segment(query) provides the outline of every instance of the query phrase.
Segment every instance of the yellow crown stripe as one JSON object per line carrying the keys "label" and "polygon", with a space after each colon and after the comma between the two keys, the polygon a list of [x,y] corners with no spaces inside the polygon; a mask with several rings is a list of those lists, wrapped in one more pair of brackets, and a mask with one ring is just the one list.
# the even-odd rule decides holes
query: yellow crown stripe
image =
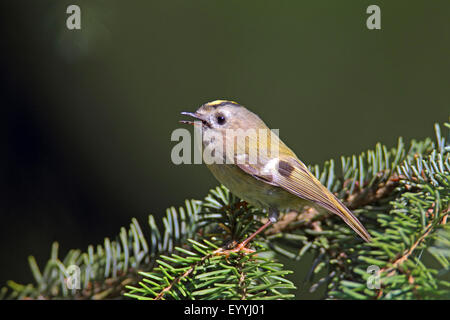
{"label": "yellow crown stripe", "polygon": [[227,103],[234,104],[238,105],[238,103],[234,101],[226,100],[217,100],[207,103],[207,105],[213,107],[218,105]]}

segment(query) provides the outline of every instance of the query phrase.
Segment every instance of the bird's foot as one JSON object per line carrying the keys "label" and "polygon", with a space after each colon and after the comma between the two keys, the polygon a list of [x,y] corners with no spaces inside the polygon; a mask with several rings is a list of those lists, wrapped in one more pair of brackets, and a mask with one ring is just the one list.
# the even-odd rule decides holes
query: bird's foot
{"label": "bird's foot", "polygon": [[256,252],[255,250],[246,247],[246,245],[247,243],[242,242],[234,247],[233,249],[228,249],[220,248],[214,251],[213,254],[214,255],[219,255],[217,256],[224,255],[225,255],[227,259],[231,253],[237,253],[252,254]]}

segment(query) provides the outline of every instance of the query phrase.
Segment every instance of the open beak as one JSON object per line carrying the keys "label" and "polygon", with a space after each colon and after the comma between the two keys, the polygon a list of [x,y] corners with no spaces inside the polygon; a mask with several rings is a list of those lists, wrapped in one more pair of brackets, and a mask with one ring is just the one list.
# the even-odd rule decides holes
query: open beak
{"label": "open beak", "polygon": [[[181,114],[185,115],[190,116],[201,121],[202,124],[209,126],[209,125],[199,114],[190,112],[181,112]],[[180,123],[187,124],[198,125],[200,124],[199,121],[193,121],[181,120]]]}

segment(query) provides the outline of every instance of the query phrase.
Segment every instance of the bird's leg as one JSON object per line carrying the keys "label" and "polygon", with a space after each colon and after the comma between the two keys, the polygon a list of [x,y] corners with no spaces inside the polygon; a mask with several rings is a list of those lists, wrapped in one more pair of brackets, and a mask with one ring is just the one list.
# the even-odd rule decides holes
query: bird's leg
{"label": "bird's leg", "polygon": [[251,235],[245,240],[238,245],[237,248],[244,248],[249,242],[253,240],[253,238],[264,230],[271,225],[271,224],[276,222],[278,217],[278,211],[271,209],[270,208],[269,214],[269,218],[267,222]]}
{"label": "bird's leg", "polygon": [[269,218],[267,222],[241,243],[240,243],[234,248],[230,250],[224,250],[220,248],[215,253],[219,254],[223,254],[227,255],[231,252],[238,252],[243,251],[246,253],[251,253],[255,252],[254,250],[247,248],[246,249],[246,245],[254,239],[254,237],[263,231],[273,223],[275,223],[277,220],[279,213],[277,210],[270,208],[269,211]]}

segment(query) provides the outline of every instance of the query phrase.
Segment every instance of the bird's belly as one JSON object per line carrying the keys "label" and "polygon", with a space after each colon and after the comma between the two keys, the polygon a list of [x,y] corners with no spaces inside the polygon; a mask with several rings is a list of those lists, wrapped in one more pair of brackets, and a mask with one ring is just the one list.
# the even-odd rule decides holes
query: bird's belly
{"label": "bird's belly", "polygon": [[207,166],[219,182],[226,186],[232,193],[251,204],[261,208],[272,208],[281,210],[286,209],[296,209],[303,205],[305,201],[281,188],[264,182],[253,177],[246,173],[236,166],[231,164],[212,164]]}

